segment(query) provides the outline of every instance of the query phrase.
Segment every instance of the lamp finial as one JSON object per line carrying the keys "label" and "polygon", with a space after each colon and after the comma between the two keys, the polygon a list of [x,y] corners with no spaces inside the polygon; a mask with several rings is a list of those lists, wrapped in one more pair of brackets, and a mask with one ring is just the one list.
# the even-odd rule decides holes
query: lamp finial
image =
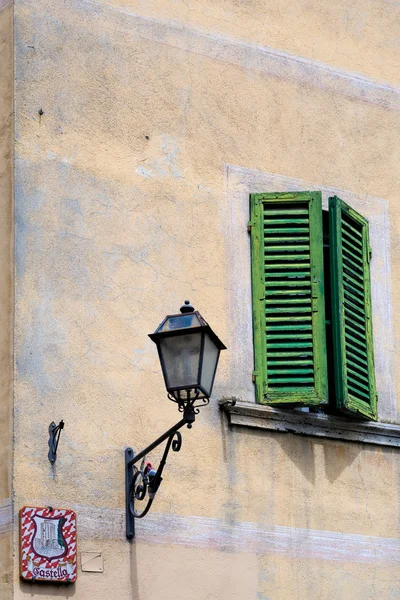
{"label": "lamp finial", "polygon": [[191,305],[189,300],[185,300],[184,303],[185,304],[181,306],[180,311],[182,314],[194,312],[195,308]]}

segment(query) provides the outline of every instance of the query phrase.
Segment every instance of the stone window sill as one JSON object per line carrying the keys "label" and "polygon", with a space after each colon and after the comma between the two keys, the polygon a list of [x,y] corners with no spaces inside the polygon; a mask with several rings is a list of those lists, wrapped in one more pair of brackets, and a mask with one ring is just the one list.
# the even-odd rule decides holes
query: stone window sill
{"label": "stone window sill", "polygon": [[232,398],[220,400],[220,407],[226,413],[230,426],[239,426],[252,427],[285,433],[291,433],[295,434],[366,443],[394,447],[400,447],[400,426],[392,424],[350,420],[345,418],[328,415],[302,412],[291,409],[284,410],[237,400]]}

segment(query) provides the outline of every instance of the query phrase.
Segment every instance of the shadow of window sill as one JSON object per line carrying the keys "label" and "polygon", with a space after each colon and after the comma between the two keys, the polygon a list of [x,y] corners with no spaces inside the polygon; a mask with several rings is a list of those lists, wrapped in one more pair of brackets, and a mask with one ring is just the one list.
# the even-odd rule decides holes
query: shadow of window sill
{"label": "shadow of window sill", "polygon": [[230,426],[251,427],[284,433],[290,433],[300,435],[320,437],[339,440],[395,447],[400,447],[400,426],[388,423],[350,420],[345,418],[331,415],[310,413],[293,410],[283,410],[253,403],[240,401],[234,398],[230,399],[225,398],[219,402],[221,410],[226,412]]}

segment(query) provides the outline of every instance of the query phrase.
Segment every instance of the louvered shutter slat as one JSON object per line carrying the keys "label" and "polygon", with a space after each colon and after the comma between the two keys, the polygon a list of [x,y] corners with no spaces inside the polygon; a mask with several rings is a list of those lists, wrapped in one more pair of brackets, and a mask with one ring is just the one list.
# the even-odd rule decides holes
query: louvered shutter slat
{"label": "louvered shutter slat", "polygon": [[251,196],[253,300],[256,384],[258,401],[267,404],[318,404],[327,402],[327,389],[322,245],[322,218],[320,193],[302,193],[288,194],[256,194]]}
{"label": "louvered shutter slat", "polygon": [[329,198],[330,226],[330,241],[332,288],[332,310],[336,401],[338,409],[375,420],[377,416],[374,369],[371,312],[368,221],[337,197]]}

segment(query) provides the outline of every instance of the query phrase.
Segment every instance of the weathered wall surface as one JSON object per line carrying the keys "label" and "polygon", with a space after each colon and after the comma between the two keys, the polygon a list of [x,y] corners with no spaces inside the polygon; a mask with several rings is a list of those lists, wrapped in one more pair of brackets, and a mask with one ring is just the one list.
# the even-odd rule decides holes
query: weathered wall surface
{"label": "weathered wall surface", "polygon": [[12,21],[13,9],[10,1],[0,0],[0,278],[1,282],[0,289],[0,597],[8,600],[12,593],[12,557],[13,553],[12,542],[12,511],[11,507],[12,451],[12,358],[11,342],[12,320],[12,288],[11,284],[12,262],[12,112],[13,98]]}
{"label": "weathered wall surface", "polygon": [[[137,524],[138,542],[130,546],[124,539],[124,447],[139,449],[177,420],[176,408],[166,400],[155,348],[147,337],[167,312],[176,311],[186,296],[203,313],[229,348],[242,344],[252,354],[245,334],[237,342],[228,311],[237,292],[232,270],[244,268],[228,220],[228,202],[241,199],[228,173],[258,172],[258,181],[274,181],[273,174],[358,195],[373,213],[373,198],[382,199],[389,217],[391,261],[385,275],[396,299],[400,272],[399,146],[398,33],[398,7],[395,2],[330,3],[234,2],[122,2],[16,0],[16,259],[15,512],[25,503],[76,508],[79,526],[79,550],[101,550],[105,558],[105,574],[80,573],[75,589],[41,588],[20,583],[15,563],[15,598],[74,596],[80,600],[112,598],[149,600],[162,599],[349,600],[400,597],[399,493],[400,469],[397,450],[239,429],[229,431],[215,403],[203,411],[193,429],[184,433],[183,450],[171,458],[152,515]],[[250,372],[236,364],[229,350],[222,356],[214,398],[235,395],[251,402]],[[50,421],[66,420],[55,467],[47,461],[47,429]],[[394,345],[387,338],[385,351],[395,365],[399,356],[399,315],[395,304],[392,313]],[[398,371],[391,370],[393,418],[397,420]],[[237,210],[246,225],[247,200]]]}

